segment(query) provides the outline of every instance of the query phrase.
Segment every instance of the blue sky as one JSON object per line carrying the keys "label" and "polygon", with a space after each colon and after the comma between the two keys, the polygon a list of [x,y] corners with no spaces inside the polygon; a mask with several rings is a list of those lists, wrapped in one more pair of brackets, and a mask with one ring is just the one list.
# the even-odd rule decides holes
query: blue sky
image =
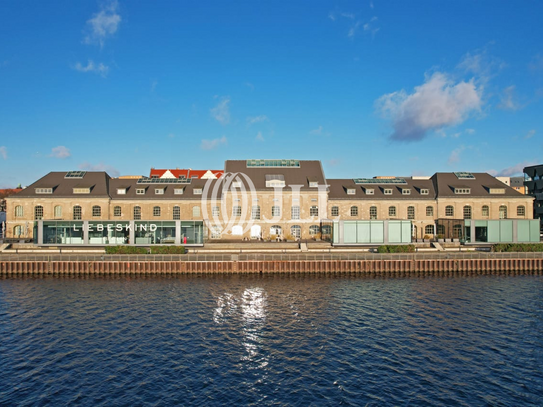
{"label": "blue sky", "polygon": [[485,171],[502,175],[519,175],[523,166],[543,162],[543,129],[541,115],[543,103],[543,3],[535,1],[311,1],[63,1],[1,1],[0,5],[0,187],[27,185],[49,172],[80,169],[108,171],[110,175],[148,174],[150,168],[222,168],[226,159],[269,158],[321,159],[328,178],[370,177],[377,175],[430,175],[438,171]]}

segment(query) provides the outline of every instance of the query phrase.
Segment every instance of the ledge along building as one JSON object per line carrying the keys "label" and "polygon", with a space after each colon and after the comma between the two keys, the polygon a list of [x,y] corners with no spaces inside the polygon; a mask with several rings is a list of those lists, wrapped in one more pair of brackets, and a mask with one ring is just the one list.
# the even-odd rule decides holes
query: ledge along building
{"label": "ledge along building", "polygon": [[437,173],[430,177],[385,177],[342,179],[326,179],[321,162],[314,160],[227,160],[223,170],[151,170],[150,177],[126,177],[112,178],[105,172],[51,172],[7,200],[6,238],[20,240],[30,239],[39,245],[201,245],[207,241],[278,240],[316,239],[331,241],[334,245],[401,244],[437,238],[462,241],[466,243],[489,242],[539,242],[539,222],[532,220],[533,197],[518,192],[486,173]]}

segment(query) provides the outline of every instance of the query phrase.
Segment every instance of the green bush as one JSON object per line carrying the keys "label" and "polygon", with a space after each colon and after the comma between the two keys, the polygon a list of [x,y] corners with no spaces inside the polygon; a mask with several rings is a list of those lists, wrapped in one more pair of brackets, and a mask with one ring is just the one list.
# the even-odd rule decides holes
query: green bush
{"label": "green bush", "polygon": [[106,249],[106,254],[147,254],[149,249],[141,247],[125,246],[106,246],[105,251]]}
{"label": "green bush", "polygon": [[151,249],[151,254],[185,254],[186,251],[184,246],[152,246]]}
{"label": "green bush", "polygon": [[128,246],[105,246],[106,254],[165,254],[185,254],[186,251],[184,246],[152,246],[151,248]]}
{"label": "green bush", "polygon": [[495,252],[543,252],[543,243],[502,243],[500,244],[496,244],[492,246],[492,251]]}
{"label": "green bush", "polygon": [[411,245],[383,245],[378,247],[377,252],[380,253],[411,253],[415,252],[415,246],[410,244]]}

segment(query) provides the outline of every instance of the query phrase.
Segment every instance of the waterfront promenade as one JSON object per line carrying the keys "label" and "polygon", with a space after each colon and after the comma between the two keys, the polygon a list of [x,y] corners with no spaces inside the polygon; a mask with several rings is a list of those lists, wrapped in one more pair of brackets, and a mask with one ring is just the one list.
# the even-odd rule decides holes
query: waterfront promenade
{"label": "waterfront promenade", "polygon": [[0,255],[0,274],[5,276],[16,275],[98,275],[197,274],[278,273],[313,273],[334,274],[341,273],[364,274],[387,274],[403,276],[460,273],[490,274],[499,273],[520,273],[543,274],[543,253],[504,253],[455,251],[437,252],[423,252],[399,254],[384,254],[364,252],[329,252],[283,253],[279,252],[259,253],[203,253],[179,255],[109,255],[97,253],[45,253],[41,252],[13,254],[4,253]]}

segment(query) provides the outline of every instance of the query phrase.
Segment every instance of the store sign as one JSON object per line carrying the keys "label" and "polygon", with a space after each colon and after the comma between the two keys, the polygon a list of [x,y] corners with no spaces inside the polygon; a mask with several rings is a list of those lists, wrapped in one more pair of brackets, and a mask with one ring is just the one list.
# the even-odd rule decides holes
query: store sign
{"label": "store sign", "polygon": [[[132,225],[130,223],[126,224],[91,224],[83,225],[83,227],[73,226],[73,231],[81,231],[81,230],[89,232],[96,231],[101,232],[105,230],[112,232],[113,231],[119,231],[119,232],[124,230],[128,231],[132,229]],[[134,225],[134,231],[147,231],[154,232],[158,228],[156,224],[141,224],[137,225]]]}

